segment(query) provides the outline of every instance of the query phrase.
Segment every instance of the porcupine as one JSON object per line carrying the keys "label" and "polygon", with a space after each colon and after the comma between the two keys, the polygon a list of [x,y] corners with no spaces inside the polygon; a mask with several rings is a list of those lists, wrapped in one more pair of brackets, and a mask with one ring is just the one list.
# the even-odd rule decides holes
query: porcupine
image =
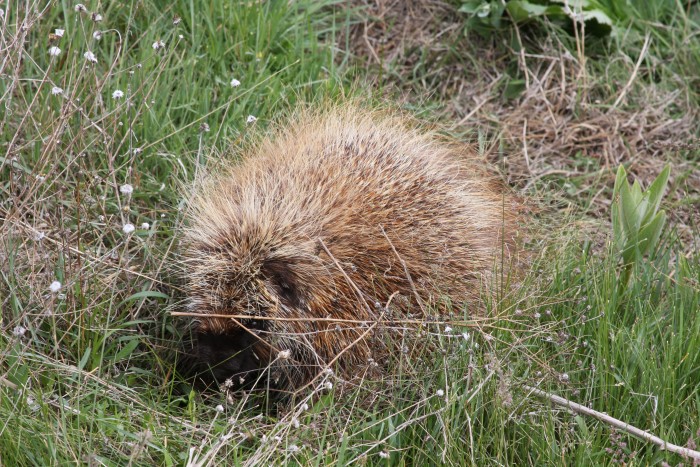
{"label": "porcupine", "polygon": [[199,314],[193,321],[194,339],[188,365],[194,370],[230,387],[255,387],[287,393],[312,380],[330,361],[349,378],[355,368],[395,350],[385,339],[373,339],[372,323],[384,316],[386,303],[393,317],[420,317],[429,311],[475,303],[498,264],[508,263],[515,249],[516,224],[515,203],[502,184],[484,167],[485,162],[469,147],[420,128],[409,119],[395,113],[340,106],[322,111],[299,111],[260,142],[251,146],[230,168],[205,178],[189,201],[184,251],[189,312]]}

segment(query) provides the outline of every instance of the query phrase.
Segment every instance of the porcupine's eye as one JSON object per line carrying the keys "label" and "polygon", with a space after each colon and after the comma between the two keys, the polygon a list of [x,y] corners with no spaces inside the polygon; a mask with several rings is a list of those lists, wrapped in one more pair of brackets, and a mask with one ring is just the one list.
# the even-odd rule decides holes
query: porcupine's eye
{"label": "porcupine's eye", "polygon": [[262,274],[269,282],[274,292],[280,299],[285,304],[292,307],[300,307],[304,301],[304,297],[299,284],[299,279],[286,262],[277,260],[266,261],[262,268]]}

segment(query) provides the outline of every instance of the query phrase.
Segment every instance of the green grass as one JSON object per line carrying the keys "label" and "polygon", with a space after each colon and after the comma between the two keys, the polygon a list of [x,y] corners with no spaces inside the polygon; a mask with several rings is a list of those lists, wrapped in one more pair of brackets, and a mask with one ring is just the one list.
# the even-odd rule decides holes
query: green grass
{"label": "green grass", "polygon": [[[444,325],[426,324],[408,344],[430,339],[435,350],[396,356],[389,373],[377,376],[371,365],[358,388],[331,375],[292,406],[267,411],[253,398],[229,399],[222,392],[194,390],[174,372],[172,356],[181,334],[170,313],[183,299],[175,269],[183,198],[200,165],[234,155],[255,127],[263,127],[300,102],[318,102],[361,93],[379,101],[387,89],[379,78],[378,91],[366,91],[353,80],[374,78],[372,67],[356,66],[342,49],[355,14],[324,1],[198,2],[145,0],[85,4],[104,17],[98,24],[66,2],[3,5],[0,70],[0,242],[0,463],[7,465],[168,465],[367,464],[388,465],[542,465],[677,464],[681,459],[597,422],[550,406],[523,391],[523,385],[538,386],[649,431],[675,444],[700,443],[700,256],[687,238],[698,238],[697,221],[671,223],[657,252],[637,265],[628,288],[618,285],[619,264],[612,250],[608,218],[582,220],[593,200],[610,199],[600,161],[585,153],[571,163],[581,169],[576,177],[555,176],[535,181],[527,191],[560,208],[539,219],[529,248],[538,253],[518,286],[505,287],[502,301],[487,300],[488,312],[498,320],[478,321],[458,309],[449,333]],[[679,90],[688,106],[670,109],[678,114],[698,108],[697,66],[700,62],[698,7],[669,2],[635,4],[629,37],[615,37],[616,52],[636,58],[647,30],[654,38],[645,66],[631,91],[627,110],[643,109],[643,89]],[[441,79],[436,66],[477,74],[490,66],[451,43],[436,63],[427,51],[406,75],[388,62],[386,77],[408,87]],[[687,147],[669,149],[662,155],[677,162],[666,212],[682,208],[698,211],[697,192],[691,191],[700,151],[690,140]],[[606,67],[604,50],[587,70],[598,89],[617,92],[629,67],[616,59]],[[429,118],[443,111],[439,93],[422,101],[421,114]],[[55,28],[66,29],[60,41],[48,41]],[[87,64],[83,54],[91,50],[98,63]],[[52,44],[62,48],[57,58],[47,54]],[[55,293],[48,288],[54,280],[63,286]],[[123,232],[125,223],[136,226],[132,234]],[[499,146],[500,140],[492,139],[481,146]],[[166,47],[156,50],[151,46],[161,39]],[[497,99],[508,100],[496,86]],[[471,136],[477,131],[454,130]]]}

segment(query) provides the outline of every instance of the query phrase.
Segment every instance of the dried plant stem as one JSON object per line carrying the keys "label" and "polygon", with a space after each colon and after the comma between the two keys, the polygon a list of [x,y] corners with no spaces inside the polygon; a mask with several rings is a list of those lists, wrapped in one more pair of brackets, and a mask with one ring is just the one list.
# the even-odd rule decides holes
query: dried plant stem
{"label": "dried plant stem", "polygon": [[322,239],[318,238],[317,240],[325,252],[332,260],[335,265],[352,288],[355,292],[367,311],[371,316],[372,310],[366,300],[364,295],[357,285],[352,281],[335,257],[332,254],[325,244]]}
{"label": "dried plant stem", "polygon": [[4,386],[13,390],[19,389],[18,388],[18,386],[14,383],[3,376],[0,376],[0,386]]}
{"label": "dried plant stem", "polygon": [[426,310],[421,299],[420,295],[417,290],[409,272],[408,268],[405,262],[396,249],[386,233],[382,225],[380,225],[381,232],[387,241],[396,257],[400,262],[403,268],[406,277],[410,285],[413,292],[415,298],[424,316],[426,316]]}
{"label": "dried plant stem", "polygon": [[[100,257],[91,254],[69,245],[63,246],[61,241],[47,235],[41,238],[57,247],[63,247],[67,251],[77,256],[88,260],[95,264],[110,264],[107,260],[109,253],[104,254]],[[185,290],[175,285],[168,284],[156,278],[132,269],[122,267],[118,265],[112,265],[113,268],[121,272],[146,279],[152,283],[166,286],[179,291],[184,292]],[[34,235],[41,233],[41,232],[28,224],[19,220],[13,219],[10,217],[2,216],[0,219],[0,224],[10,224]],[[161,260],[161,266],[164,263]]]}
{"label": "dried plant stem", "polygon": [[675,453],[685,457],[689,457],[695,460],[700,460],[700,451],[697,451],[670,443],[654,435],[608,415],[589,408],[564,398],[533,387],[524,385],[523,388],[533,394],[549,400],[555,404],[561,406],[566,407],[577,413],[588,415],[636,437],[640,438],[658,446],[663,450]]}
{"label": "dried plant stem", "polygon": [[610,112],[617,108],[629,90],[631,86],[635,79],[641,65],[642,61],[646,55],[650,44],[650,35],[648,32],[637,62],[629,79],[618,97],[612,107],[607,111]]}
{"label": "dried plant stem", "polygon": [[[383,317],[391,302],[398,293],[394,292],[389,298],[382,313],[377,321],[372,324],[350,344],[343,349],[330,361],[323,367],[330,369],[340,358],[347,351],[365,338],[378,324]],[[319,372],[313,379],[303,386],[293,392],[294,395],[302,394],[303,390],[315,383],[323,374],[323,372]]]}
{"label": "dried plant stem", "polygon": [[391,320],[379,320],[375,319],[367,320],[347,319],[328,317],[285,317],[269,316],[250,314],[216,314],[197,312],[175,312],[170,312],[171,317],[172,316],[214,318],[220,318],[236,320],[241,319],[252,319],[266,321],[289,322],[323,322],[338,323],[355,324],[364,326],[376,323],[385,323],[395,325],[456,325],[470,327],[479,328],[489,321],[493,322],[497,322],[497,318],[489,318],[481,317],[468,320],[459,320],[455,319],[445,320],[405,319],[392,318]]}

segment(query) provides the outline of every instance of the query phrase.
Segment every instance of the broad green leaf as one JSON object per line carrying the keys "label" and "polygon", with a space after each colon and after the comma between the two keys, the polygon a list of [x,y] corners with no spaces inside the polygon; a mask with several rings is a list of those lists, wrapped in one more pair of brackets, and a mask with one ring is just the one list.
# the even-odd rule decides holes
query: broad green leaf
{"label": "broad green leaf", "polygon": [[648,189],[647,192],[649,196],[650,212],[653,216],[658,210],[670,176],[670,166],[668,164],[660,173]]}
{"label": "broad green leaf", "polygon": [[138,300],[144,298],[160,298],[167,299],[171,297],[164,293],[155,291],[145,290],[147,291],[142,291],[131,295],[118,304],[118,309],[129,302]]}
{"label": "broad green leaf", "polygon": [[504,93],[504,97],[509,100],[515,98],[520,97],[526,88],[526,84],[524,80],[517,79],[513,79],[508,82],[505,88]]}
{"label": "broad green leaf", "polygon": [[479,8],[481,8],[483,4],[488,2],[480,0],[472,0],[466,2],[460,7],[458,11],[465,13],[472,14],[476,13]]}
{"label": "broad green leaf", "polygon": [[637,238],[636,236],[632,239],[631,237],[626,244],[626,248],[622,251],[621,255],[623,260],[623,264],[627,265],[635,262],[640,256],[638,245]]}
{"label": "broad green leaf", "polygon": [[638,202],[636,207],[637,215],[639,222],[640,227],[644,224],[645,219],[648,217],[647,214],[649,203],[647,193],[645,192],[641,199]]}
{"label": "broad green leaf", "polygon": [[637,204],[633,194],[629,186],[623,186],[620,191],[621,201],[620,205],[621,209],[621,214],[622,224],[625,234],[629,237],[631,237],[637,233],[640,227],[642,219],[638,216],[637,209]]}
{"label": "broad green leaf", "polygon": [[114,364],[130,356],[132,353],[140,343],[140,338],[134,338],[129,340],[129,341],[116,355],[113,360]]}
{"label": "broad green leaf", "polygon": [[589,432],[588,427],[583,418],[584,417],[578,416],[574,416],[574,420],[578,427],[579,432],[580,432],[583,439],[587,437]]}
{"label": "broad green leaf", "polygon": [[582,13],[584,21],[588,21],[593,20],[597,21],[601,25],[612,27],[613,26],[613,22],[611,18],[601,10],[597,9],[590,10],[584,10]]}
{"label": "broad green leaf", "polygon": [[641,254],[646,254],[654,250],[665,224],[666,216],[664,211],[660,211],[653,220],[642,228],[639,235],[639,249]]}
{"label": "broad green leaf", "polygon": [[91,347],[87,347],[85,351],[78,364],[78,369],[83,370],[91,354]]}
{"label": "broad green leaf", "polygon": [[554,2],[568,5],[571,9],[575,11],[579,11],[586,8],[590,6],[590,0],[551,0]]}
{"label": "broad green leaf", "polygon": [[524,21],[547,14],[549,7],[532,3],[524,0],[516,0],[507,2],[506,7],[513,21],[518,22]]}
{"label": "broad green leaf", "polygon": [[621,188],[624,185],[622,184],[627,182],[627,174],[625,169],[623,165],[620,165],[617,172],[614,187],[613,196],[615,197],[618,195]]}
{"label": "broad green leaf", "polygon": [[633,196],[633,200],[638,203],[642,198],[643,195],[641,186],[637,179],[635,180],[630,190]]}
{"label": "broad green leaf", "polygon": [[475,12],[476,16],[480,18],[484,18],[488,17],[491,12],[491,4],[489,3],[484,3],[478,7]]}
{"label": "broad green leaf", "polygon": [[501,21],[503,17],[503,14],[506,8],[504,4],[499,2],[491,5],[490,4],[491,8],[489,10],[490,20],[490,24],[495,28],[501,28]]}

